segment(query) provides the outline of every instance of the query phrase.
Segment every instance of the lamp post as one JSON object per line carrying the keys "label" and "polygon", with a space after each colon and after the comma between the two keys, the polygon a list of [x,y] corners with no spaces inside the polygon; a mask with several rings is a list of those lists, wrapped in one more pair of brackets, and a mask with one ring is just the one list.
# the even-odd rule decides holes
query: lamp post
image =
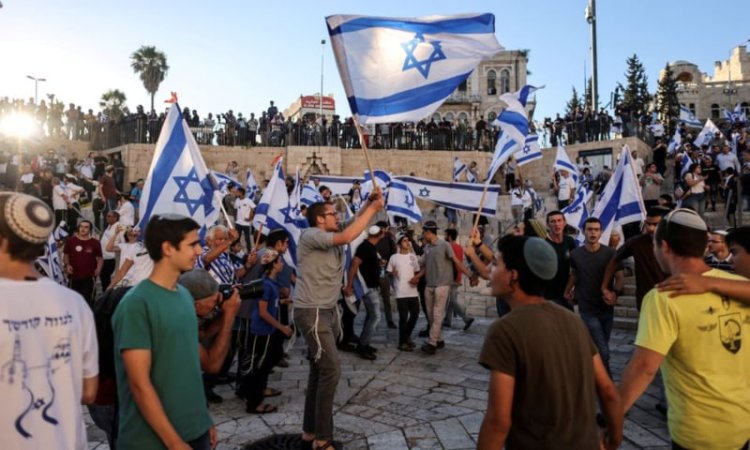
{"label": "lamp post", "polygon": [[[590,26],[591,38],[592,77],[591,94],[592,92],[591,99],[592,102],[591,107],[592,111],[598,111],[598,78],[597,55],[596,24],[596,15],[595,0],[589,0],[589,3],[585,11],[585,16],[586,20]],[[584,84],[584,93],[586,87]]]}
{"label": "lamp post", "polygon": [[34,95],[35,100],[35,104],[38,104],[38,83],[48,81],[44,78],[40,78],[34,77],[30,75],[27,75],[27,78],[34,81],[35,89],[35,97]]}
{"label": "lamp post", "polygon": [[322,125],[323,115],[323,108],[322,97],[324,86],[324,56],[326,40],[322,38],[321,43],[321,64],[320,83],[319,106],[319,113]]}

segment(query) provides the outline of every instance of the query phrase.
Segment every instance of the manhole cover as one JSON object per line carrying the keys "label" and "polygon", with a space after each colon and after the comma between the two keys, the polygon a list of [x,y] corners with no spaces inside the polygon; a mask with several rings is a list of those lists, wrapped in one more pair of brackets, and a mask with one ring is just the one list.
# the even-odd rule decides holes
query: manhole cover
{"label": "manhole cover", "polygon": [[299,450],[303,448],[302,445],[303,443],[300,434],[280,434],[278,435],[274,435],[244,446],[241,450]]}

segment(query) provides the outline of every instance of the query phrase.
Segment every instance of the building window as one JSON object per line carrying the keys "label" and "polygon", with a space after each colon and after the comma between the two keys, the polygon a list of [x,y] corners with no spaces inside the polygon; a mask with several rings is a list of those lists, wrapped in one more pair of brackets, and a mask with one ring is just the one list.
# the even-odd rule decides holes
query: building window
{"label": "building window", "polygon": [[443,120],[447,122],[451,122],[452,123],[454,119],[454,117],[453,113],[449,112],[450,113],[446,113]]}
{"label": "building window", "polygon": [[506,69],[501,70],[500,81],[500,94],[502,94],[506,93],[510,91],[510,71]]}
{"label": "building window", "polygon": [[434,122],[439,122],[441,121],[441,117],[439,113],[434,113],[432,117],[432,120],[436,121]]}
{"label": "building window", "polygon": [[462,112],[458,114],[458,116],[459,120],[464,121],[468,121],[468,115],[464,112]]}
{"label": "building window", "polygon": [[685,83],[689,83],[693,82],[693,75],[688,72],[683,72],[679,74],[678,74],[676,78],[677,81],[680,82]]}
{"label": "building window", "polygon": [[490,95],[496,95],[497,93],[496,82],[496,73],[494,70],[490,70],[487,74],[487,94]]}
{"label": "building window", "polygon": [[461,84],[460,83],[457,89],[459,91],[457,92],[464,93],[467,91],[467,80],[464,80]]}
{"label": "building window", "polygon": [[493,111],[489,111],[487,115],[487,121],[491,123],[492,122],[497,118],[497,114]]}
{"label": "building window", "polygon": [[711,104],[710,110],[711,118],[716,119],[720,118],[720,109],[719,105],[714,103],[715,104]]}
{"label": "building window", "polygon": [[695,103],[691,103],[688,105],[688,109],[695,115],[696,109]]}
{"label": "building window", "polygon": [[750,104],[747,103],[749,102],[742,102],[740,106],[742,111],[746,116],[750,116]]}

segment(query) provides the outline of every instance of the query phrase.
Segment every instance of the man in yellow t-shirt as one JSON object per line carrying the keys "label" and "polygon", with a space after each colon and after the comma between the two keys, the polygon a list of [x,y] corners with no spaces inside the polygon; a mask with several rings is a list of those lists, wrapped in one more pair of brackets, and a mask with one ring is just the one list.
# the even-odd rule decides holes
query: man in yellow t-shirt
{"label": "man in yellow t-shirt", "polygon": [[[653,289],[644,298],[635,345],[636,349],[623,375],[619,388],[625,413],[652,382],[657,370],[661,366],[669,406],[668,424],[674,449],[742,449],[750,438],[750,352],[747,342],[743,345],[743,334],[750,333],[750,307],[729,298],[710,293],[670,297],[668,293]],[[671,213],[660,223],[654,236],[654,252],[661,268],[672,275],[687,274],[742,280],[741,277],[708,267],[702,258],[707,239],[706,223],[692,210],[680,209]]]}

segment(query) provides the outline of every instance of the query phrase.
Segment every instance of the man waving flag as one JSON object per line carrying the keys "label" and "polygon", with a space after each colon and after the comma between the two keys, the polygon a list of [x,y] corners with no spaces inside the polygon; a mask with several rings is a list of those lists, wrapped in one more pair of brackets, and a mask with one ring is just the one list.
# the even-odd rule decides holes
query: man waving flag
{"label": "man waving flag", "polygon": [[339,15],[326,17],[329,34],[343,84],[352,113],[359,124],[398,122],[416,122],[432,114],[439,106],[471,73],[481,60],[491,56],[502,50],[495,36],[495,19],[493,14],[469,14],[450,16],[434,16],[419,18],[397,18]]}

